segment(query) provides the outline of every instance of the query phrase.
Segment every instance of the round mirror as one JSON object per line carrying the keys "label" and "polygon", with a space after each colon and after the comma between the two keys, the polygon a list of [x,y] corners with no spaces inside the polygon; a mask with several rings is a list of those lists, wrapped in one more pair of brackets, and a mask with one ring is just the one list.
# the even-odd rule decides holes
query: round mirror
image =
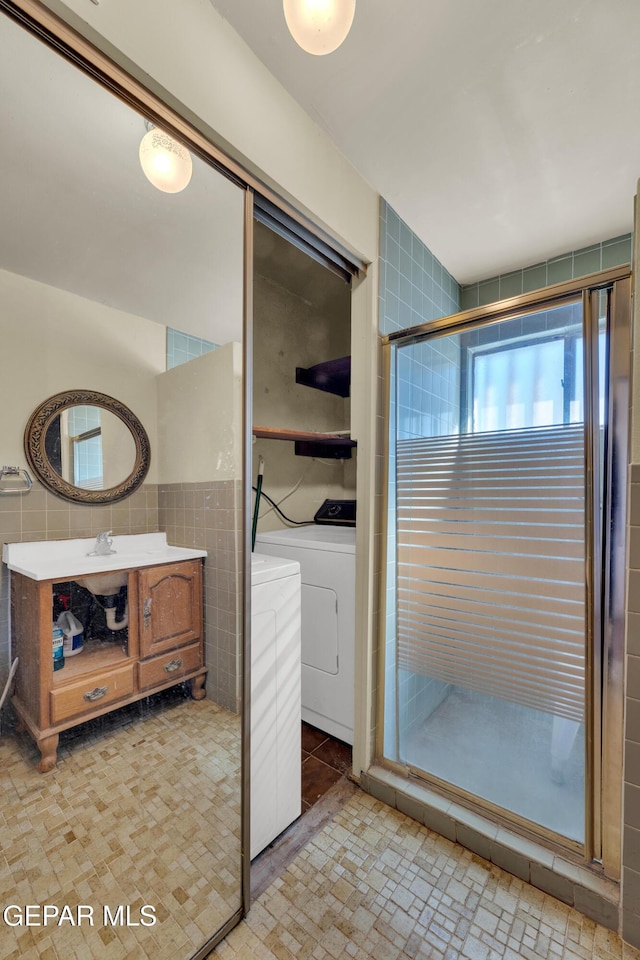
{"label": "round mirror", "polygon": [[71,390],[54,395],[39,405],[30,418],[25,431],[25,450],[28,462],[38,478],[50,491],[67,500],[92,504],[111,503],[129,495],[143,482],[150,465],[150,446],[148,437],[140,421],[126,406],[110,396],[89,390]]}

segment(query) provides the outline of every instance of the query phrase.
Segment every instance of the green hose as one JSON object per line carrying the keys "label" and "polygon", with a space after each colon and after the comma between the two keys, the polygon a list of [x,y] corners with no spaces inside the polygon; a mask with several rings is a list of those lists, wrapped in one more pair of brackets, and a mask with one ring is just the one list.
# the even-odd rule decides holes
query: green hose
{"label": "green hose", "polygon": [[255,547],[255,543],[257,531],[258,516],[261,496],[264,468],[264,461],[262,457],[260,457],[259,462],[256,491],[256,496],[253,514],[252,529],[252,539],[251,548],[253,553]]}

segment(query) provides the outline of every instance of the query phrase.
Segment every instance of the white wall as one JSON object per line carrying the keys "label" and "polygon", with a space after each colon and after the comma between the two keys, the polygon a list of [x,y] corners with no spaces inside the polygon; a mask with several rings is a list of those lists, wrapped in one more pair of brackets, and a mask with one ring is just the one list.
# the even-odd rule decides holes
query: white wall
{"label": "white wall", "polygon": [[158,415],[158,470],[160,483],[193,483],[242,478],[242,345],[231,343],[165,372],[157,379]]}
{"label": "white wall", "polygon": [[[0,355],[0,396],[7,415],[0,418],[0,459],[6,464],[25,465],[23,438],[27,422],[34,409],[52,394],[69,389],[91,389],[113,396],[131,409],[141,421],[149,436],[152,452],[157,449],[155,382],[157,375],[165,369],[166,332],[164,326],[105,306],[67,292],[0,269],[0,325],[2,340]],[[148,481],[157,482],[156,460],[153,455]]]}
{"label": "white wall", "polygon": [[103,411],[100,416],[101,434],[101,440],[103,455],[103,486],[108,489],[117,485],[134,470],[136,459],[136,447],[134,439],[128,427],[113,414]]}

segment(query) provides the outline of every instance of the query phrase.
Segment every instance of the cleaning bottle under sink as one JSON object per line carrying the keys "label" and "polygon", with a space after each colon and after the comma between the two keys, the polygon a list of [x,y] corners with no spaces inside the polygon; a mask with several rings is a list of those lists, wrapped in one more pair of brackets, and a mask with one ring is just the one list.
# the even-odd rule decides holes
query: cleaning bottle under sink
{"label": "cleaning bottle under sink", "polygon": [[61,629],[63,633],[63,653],[64,657],[73,656],[82,652],[84,645],[84,639],[83,626],[70,610],[64,610],[58,617],[56,623],[57,627]]}
{"label": "cleaning bottle under sink", "polygon": [[54,623],[52,633],[53,657],[53,670],[57,671],[63,668],[65,664],[64,653],[64,635],[62,629],[56,624]]}

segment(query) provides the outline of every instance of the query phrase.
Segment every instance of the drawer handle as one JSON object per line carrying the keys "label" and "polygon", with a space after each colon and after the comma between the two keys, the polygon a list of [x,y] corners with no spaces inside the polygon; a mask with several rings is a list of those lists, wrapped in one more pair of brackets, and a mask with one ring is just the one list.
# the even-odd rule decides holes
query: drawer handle
{"label": "drawer handle", "polygon": [[165,672],[170,673],[175,671],[179,669],[182,665],[182,659],[178,657],[171,660],[165,664],[163,668]]}
{"label": "drawer handle", "polygon": [[92,702],[99,700],[107,694],[109,688],[106,686],[102,687],[96,687],[92,690],[88,692],[84,693],[83,698],[85,701]]}
{"label": "drawer handle", "polygon": [[143,609],[144,627],[147,628],[150,626],[151,618],[151,609],[152,599],[150,598],[145,599]]}

